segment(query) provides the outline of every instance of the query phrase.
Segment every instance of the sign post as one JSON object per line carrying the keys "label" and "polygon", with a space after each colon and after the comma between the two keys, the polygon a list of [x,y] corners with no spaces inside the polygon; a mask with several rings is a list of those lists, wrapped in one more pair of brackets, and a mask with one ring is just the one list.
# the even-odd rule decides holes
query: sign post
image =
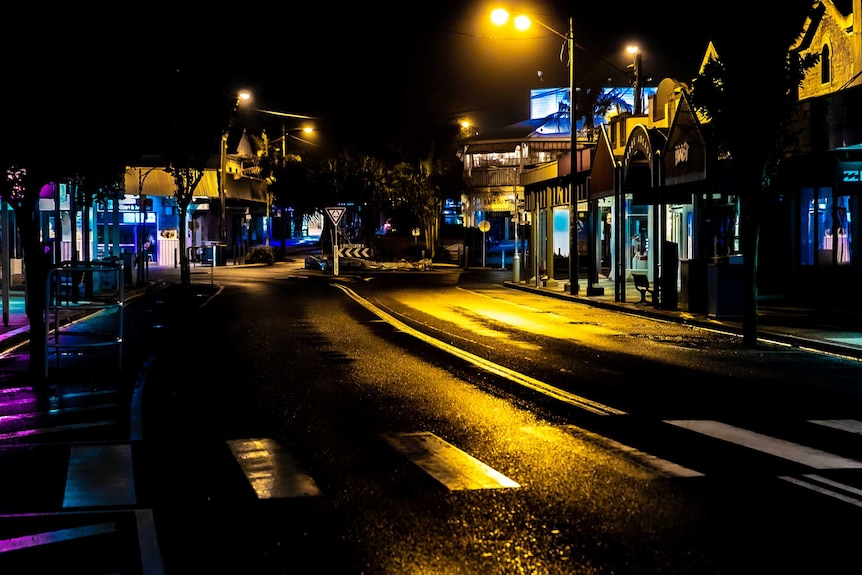
{"label": "sign post", "polygon": [[490,230],[491,226],[490,221],[484,220],[479,223],[479,228],[482,233],[482,241],[483,245],[482,258],[482,268],[486,267],[486,249],[487,245],[486,238],[485,234]]}
{"label": "sign post", "polygon": [[520,259],[518,233],[518,228],[520,224],[520,211],[516,205],[515,214],[513,218],[514,226],[514,246],[512,262],[513,274],[513,283],[520,283]]}
{"label": "sign post", "polygon": [[327,207],[326,212],[333,226],[333,275],[337,276],[339,272],[338,261],[339,252],[338,243],[338,236],[337,232],[339,223],[342,218],[346,208],[338,206],[339,207]]}

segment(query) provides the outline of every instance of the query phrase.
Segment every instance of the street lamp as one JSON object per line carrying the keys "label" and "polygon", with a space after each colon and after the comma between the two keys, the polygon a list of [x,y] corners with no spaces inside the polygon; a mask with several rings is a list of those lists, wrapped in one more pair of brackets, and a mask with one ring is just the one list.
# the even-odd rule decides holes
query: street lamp
{"label": "street lamp", "polygon": [[148,279],[148,256],[145,245],[147,206],[147,199],[144,193],[144,182],[149,175],[158,168],[152,167],[145,171],[137,167],[138,172],[139,188],[138,200],[139,204],[139,222],[140,228],[138,236],[138,267],[136,277],[138,287],[141,287]]}
{"label": "street lamp", "polygon": [[[300,131],[306,134],[310,134],[314,132],[314,128],[308,126],[304,126],[296,128],[286,128],[284,122],[283,118],[304,119],[309,120],[318,119],[313,116],[297,114],[261,108],[253,107],[253,111],[268,115],[282,118],[281,125],[281,138],[282,166],[283,168],[286,156],[286,141],[288,137],[310,145],[318,145],[314,143],[289,133],[292,131]],[[270,241],[272,224],[271,209],[271,196],[267,185],[266,225],[267,229],[266,233],[265,244],[269,247]],[[239,103],[242,107],[247,108],[252,105],[254,98],[251,90],[241,90],[238,94]],[[226,143],[224,149],[226,152]]]}
{"label": "street lamp", "polygon": [[[535,22],[547,30],[566,41],[568,56],[569,83],[570,151],[570,274],[570,293],[579,294],[579,284],[578,275],[579,265],[577,219],[577,191],[575,183],[575,177],[578,172],[578,158],[576,153],[577,133],[577,111],[575,85],[574,43],[573,28],[573,19],[570,15],[568,22],[568,34],[564,34],[558,31],[534,17],[522,14],[515,17],[513,21],[516,28],[520,30],[525,30],[529,28],[531,22]],[[491,20],[496,26],[504,25],[509,19],[509,13],[505,9],[499,8],[492,11]]]}

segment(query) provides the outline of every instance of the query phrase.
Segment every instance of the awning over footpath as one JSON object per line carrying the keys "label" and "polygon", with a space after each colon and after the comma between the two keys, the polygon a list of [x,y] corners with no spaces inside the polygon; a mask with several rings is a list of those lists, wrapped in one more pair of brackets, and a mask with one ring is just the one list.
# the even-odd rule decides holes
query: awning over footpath
{"label": "awning over footpath", "polygon": [[[173,175],[160,167],[135,167],[126,169],[124,180],[124,187],[127,195],[138,195],[143,194],[154,197],[174,197],[176,186]],[[218,191],[217,172],[213,170],[205,170],[204,176],[195,189],[193,195],[195,197],[219,197]],[[142,191],[140,187],[140,176],[144,174]]]}
{"label": "awning over footpath", "polygon": [[[163,168],[156,167],[150,171],[149,167],[129,168],[125,173],[124,182],[126,194],[131,195],[138,195],[142,191],[146,196],[161,197],[172,197],[176,189],[176,185],[172,174],[165,172]],[[226,199],[231,199],[265,203],[267,195],[267,184],[261,180],[250,178],[235,178],[229,175],[226,179],[225,186]],[[196,187],[193,193],[193,198],[218,198],[218,175],[217,170],[205,170],[203,177]],[[139,189],[140,176],[146,174],[143,180],[143,190]]]}

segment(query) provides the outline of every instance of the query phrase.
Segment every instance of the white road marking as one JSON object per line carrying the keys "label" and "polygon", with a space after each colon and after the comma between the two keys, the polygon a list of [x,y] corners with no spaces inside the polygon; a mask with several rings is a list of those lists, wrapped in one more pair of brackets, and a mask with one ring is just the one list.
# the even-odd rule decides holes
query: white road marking
{"label": "white road marking", "polygon": [[0,542],[0,553],[42,546],[66,541],[116,532],[117,530],[117,523],[113,522],[106,522],[104,523],[96,524],[28,535],[20,537],[5,539]]}
{"label": "white road marking", "polygon": [[135,505],[136,501],[131,445],[127,443],[121,444],[73,445],[71,449],[63,504],[63,508],[102,506]]}
{"label": "white road marking", "polygon": [[54,426],[46,428],[33,428],[21,430],[14,432],[0,433],[0,441],[12,439],[19,439],[25,437],[65,432],[104,426],[110,426],[117,425],[117,420],[105,420],[101,421],[73,424],[58,426]]}
{"label": "white road marking", "polygon": [[591,432],[575,426],[564,426],[564,428],[571,429],[584,436],[590,437],[594,440],[611,449],[621,452],[645,465],[658,471],[663,475],[677,477],[701,477],[705,475],[698,471],[690,469],[670,461],[642,451],[636,448],[623,444],[605,436]]}
{"label": "white road marking", "polygon": [[811,423],[832,428],[843,431],[858,434],[862,434],[862,422],[850,419],[840,419],[838,420],[807,420]]}
{"label": "white road marking", "polygon": [[806,481],[806,479],[816,481],[856,495],[862,495],[862,490],[857,489],[813,474],[806,474],[801,478],[797,478],[790,476],[778,476],[783,480],[813,491],[853,505],[858,507],[862,507],[862,499],[856,498]]}
{"label": "white road marking", "polygon": [[463,490],[513,488],[520,488],[519,484],[430,432],[418,432],[414,433],[388,434],[383,436],[384,440],[451,491]]}
{"label": "white road marking", "polygon": [[712,420],[664,420],[669,424],[739,445],[817,469],[855,469],[862,468],[862,462],[840,456],[792,442],[775,438]]}
{"label": "white road marking", "polygon": [[152,509],[140,509],[135,511],[136,522],[142,569],[142,573],[149,575],[161,575],[165,572],[160,549],[158,543],[157,535],[153,513]]}
{"label": "white road marking", "polygon": [[539,392],[554,399],[599,415],[626,415],[626,412],[555,387],[547,383],[510,369],[470,353],[455,346],[439,340],[412,328],[372,304],[348,288],[340,284],[333,284],[338,288],[342,290],[361,305],[397,329],[489,372]]}
{"label": "white road marking", "polygon": [[266,438],[228,440],[227,444],[259,499],[317,496],[321,493],[313,479],[301,470],[293,457],[275,440]]}

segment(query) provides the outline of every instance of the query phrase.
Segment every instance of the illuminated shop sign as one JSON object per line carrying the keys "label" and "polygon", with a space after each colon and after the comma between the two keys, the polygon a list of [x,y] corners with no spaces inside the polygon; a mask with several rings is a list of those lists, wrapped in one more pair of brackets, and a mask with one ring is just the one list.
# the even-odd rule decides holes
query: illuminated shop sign
{"label": "illuminated shop sign", "polygon": [[854,191],[858,192],[860,183],[862,183],[862,162],[840,162],[837,166],[836,178],[837,182],[836,186],[839,190],[843,189],[843,193],[850,191]]}
{"label": "illuminated shop sign", "polygon": [[688,142],[684,141],[682,143],[678,144],[674,147],[674,165],[679,165],[683,163],[687,163],[689,160],[689,147]]}

